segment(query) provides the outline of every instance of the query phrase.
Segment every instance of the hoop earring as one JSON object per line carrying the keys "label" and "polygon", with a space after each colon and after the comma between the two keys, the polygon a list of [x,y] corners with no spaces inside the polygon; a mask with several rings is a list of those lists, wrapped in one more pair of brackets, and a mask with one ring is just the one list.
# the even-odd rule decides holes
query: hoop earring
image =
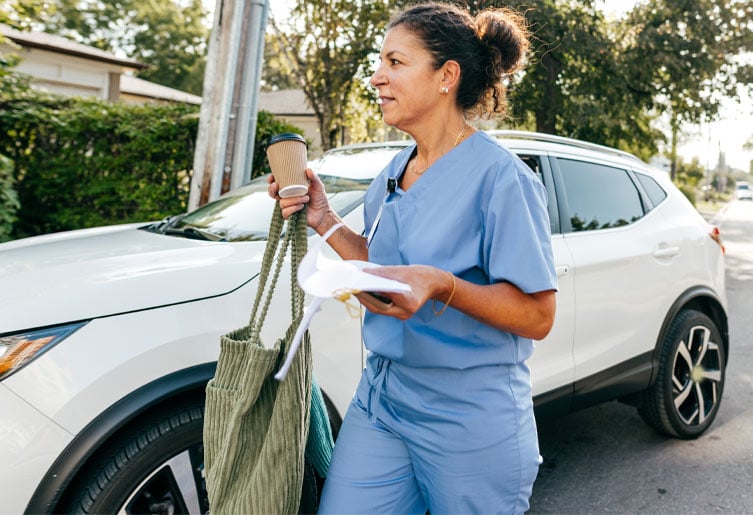
{"label": "hoop earring", "polygon": [[450,93],[449,92],[449,88],[446,86],[445,86],[440,89],[441,93],[446,94]]}

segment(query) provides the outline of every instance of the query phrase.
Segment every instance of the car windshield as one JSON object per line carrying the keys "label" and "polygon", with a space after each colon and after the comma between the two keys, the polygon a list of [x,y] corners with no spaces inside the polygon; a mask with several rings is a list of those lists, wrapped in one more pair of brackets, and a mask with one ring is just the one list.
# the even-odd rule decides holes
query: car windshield
{"label": "car windshield", "polygon": [[[153,229],[163,233],[201,239],[231,241],[261,241],[267,238],[274,202],[267,194],[267,176],[254,179],[247,184],[184,216],[174,218]],[[308,164],[319,175],[325,186],[331,207],[342,217],[361,204],[366,190],[373,179],[402,147],[398,146],[360,147],[346,147],[325,153],[322,157]]]}
{"label": "car windshield", "polygon": [[749,185],[747,184],[738,184],[737,187],[738,190],[747,190],[749,189]]}

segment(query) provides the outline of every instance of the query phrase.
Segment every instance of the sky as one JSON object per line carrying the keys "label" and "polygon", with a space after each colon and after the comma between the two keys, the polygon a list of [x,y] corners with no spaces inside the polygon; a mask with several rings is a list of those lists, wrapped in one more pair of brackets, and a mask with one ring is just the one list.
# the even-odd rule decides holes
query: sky
{"label": "sky", "polygon": [[[749,172],[753,158],[753,151],[746,151],[741,148],[748,139],[753,139],[753,98],[748,97],[739,102],[725,101],[718,121],[683,127],[683,132],[678,150],[683,159],[687,161],[697,158],[702,166],[712,169],[718,164],[720,151],[724,153],[727,164],[735,168]],[[607,15],[618,17],[629,11],[635,4],[636,0],[598,0]],[[285,12],[292,0],[270,0],[271,9],[273,13]],[[203,0],[208,9],[213,10],[216,0]]]}

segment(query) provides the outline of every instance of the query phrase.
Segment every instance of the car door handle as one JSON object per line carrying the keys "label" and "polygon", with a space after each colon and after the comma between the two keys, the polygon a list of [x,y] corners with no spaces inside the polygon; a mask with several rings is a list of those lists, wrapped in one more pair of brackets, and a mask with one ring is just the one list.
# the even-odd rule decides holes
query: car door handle
{"label": "car door handle", "polygon": [[562,265],[560,266],[556,266],[556,271],[557,277],[561,277],[567,274],[568,274],[570,269],[568,265]]}
{"label": "car door handle", "polygon": [[655,249],[652,255],[657,258],[666,258],[673,257],[679,254],[680,249],[679,246],[672,246],[670,247],[661,245]]}

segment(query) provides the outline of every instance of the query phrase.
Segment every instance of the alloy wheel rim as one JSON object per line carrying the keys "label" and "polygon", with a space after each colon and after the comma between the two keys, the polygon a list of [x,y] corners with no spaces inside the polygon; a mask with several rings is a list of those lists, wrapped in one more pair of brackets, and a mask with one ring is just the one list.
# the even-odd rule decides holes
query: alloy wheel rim
{"label": "alloy wheel rim", "polygon": [[140,483],[126,500],[118,511],[118,515],[124,515],[134,513],[173,513],[185,511],[189,513],[203,513],[202,505],[206,504],[206,493],[203,472],[203,446],[199,444],[181,452],[169,459],[154,470]]}
{"label": "alloy wheel rim", "polygon": [[711,330],[707,327],[698,325],[690,328],[685,337],[680,341],[675,354],[672,372],[672,398],[676,412],[683,423],[689,426],[698,426],[704,424],[715,411],[721,391],[723,375],[721,354],[719,344],[713,340]]}

